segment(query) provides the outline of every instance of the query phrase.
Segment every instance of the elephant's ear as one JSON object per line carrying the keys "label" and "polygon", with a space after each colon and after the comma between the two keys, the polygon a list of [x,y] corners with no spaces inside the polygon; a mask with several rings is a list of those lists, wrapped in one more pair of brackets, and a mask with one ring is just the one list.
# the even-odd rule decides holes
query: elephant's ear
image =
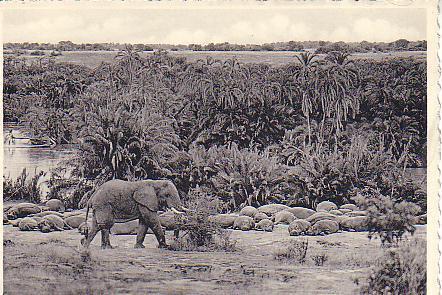
{"label": "elephant's ear", "polygon": [[150,186],[146,187],[144,187],[134,192],[133,197],[135,201],[136,202],[141,205],[146,207],[150,210],[155,212],[159,210],[159,205],[157,196],[154,188]]}

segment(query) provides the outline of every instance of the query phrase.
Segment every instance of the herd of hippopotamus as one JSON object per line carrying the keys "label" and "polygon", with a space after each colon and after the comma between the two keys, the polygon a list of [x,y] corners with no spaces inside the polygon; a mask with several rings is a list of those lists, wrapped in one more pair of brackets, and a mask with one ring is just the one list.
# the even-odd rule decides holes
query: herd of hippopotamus
{"label": "herd of hippopotamus", "polygon": [[[355,204],[346,204],[339,207],[332,202],[325,201],[318,204],[316,210],[300,207],[290,207],[280,204],[271,204],[258,207],[246,206],[238,213],[210,215],[208,220],[223,228],[231,228],[244,231],[253,230],[272,232],[275,225],[282,224],[288,225],[288,231],[291,236],[306,235],[322,235],[335,233],[340,230],[349,231],[367,231],[367,212],[360,210]],[[3,224],[10,224],[17,227],[23,231],[40,231],[45,233],[55,231],[78,229],[82,233],[85,226],[86,210],[66,210],[64,205],[60,200],[52,199],[41,205],[29,203],[20,203],[4,207],[4,215]],[[138,219],[124,223],[116,223],[111,229],[111,233],[115,235],[128,235],[137,234]],[[163,212],[159,217],[161,225],[167,230],[175,230],[177,226],[174,212]],[[426,214],[416,217],[416,224],[426,224]]]}
{"label": "herd of hippopotamus", "polygon": [[[368,231],[368,224],[367,211],[360,210],[355,204],[345,204],[339,207],[331,201],[323,201],[317,205],[316,210],[300,207],[290,207],[280,204],[270,204],[255,208],[251,206],[244,207],[238,214],[220,214],[209,218],[214,222],[225,228],[241,229],[245,231],[254,229],[264,231],[272,232],[275,225],[280,224],[288,225],[288,231],[291,236],[306,235],[323,235],[335,233],[340,230],[349,231]],[[426,224],[426,214],[415,217],[416,224]]]}

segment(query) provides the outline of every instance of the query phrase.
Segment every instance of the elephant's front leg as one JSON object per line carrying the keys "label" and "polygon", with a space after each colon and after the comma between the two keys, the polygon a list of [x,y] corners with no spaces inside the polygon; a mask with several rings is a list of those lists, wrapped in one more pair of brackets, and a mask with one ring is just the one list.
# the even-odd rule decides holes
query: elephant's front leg
{"label": "elephant's front leg", "polygon": [[147,235],[148,226],[144,220],[144,219],[142,216],[139,220],[139,224],[138,231],[137,235],[136,240],[135,248],[145,248],[145,246],[143,244],[145,237],[146,233]]}
{"label": "elephant's front leg", "polygon": [[151,228],[155,235],[159,243],[159,247],[162,248],[168,248],[167,244],[166,243],[164,231],[160,223],[157,213],[150,210],[144,207],[140,207],[140,212],[144,221],[147,225],[147,226]]}

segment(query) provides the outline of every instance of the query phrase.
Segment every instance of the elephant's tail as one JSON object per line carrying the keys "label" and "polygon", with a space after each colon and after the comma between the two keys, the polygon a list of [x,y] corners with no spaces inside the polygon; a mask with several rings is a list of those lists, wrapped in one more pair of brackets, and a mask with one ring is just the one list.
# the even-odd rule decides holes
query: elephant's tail
{"label": "elephant's tail", "polygon": [[87,221],[89,213],[90,204],[88,201],[86,205],[86,210],[85,225],[85,236],[87,239],[89,231],[89,227]]}

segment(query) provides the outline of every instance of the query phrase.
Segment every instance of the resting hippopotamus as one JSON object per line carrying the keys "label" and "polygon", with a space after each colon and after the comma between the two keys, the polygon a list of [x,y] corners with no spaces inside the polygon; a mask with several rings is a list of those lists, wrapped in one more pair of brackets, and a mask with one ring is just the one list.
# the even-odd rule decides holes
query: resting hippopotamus
{"label": "resting hippopotamus", "polygon": [[21,231],[31,231],[38,228],[38,223],[34,218],[28,217],[24,217],[26,218],[23,218],[19,221],[18,226]]}
{"label": "resting hippopotamus", "polygon": [[46,233],[54,231],[62,231],[65,229],[73,229],[68,225],[66,224],[64,220],[60,217],[56,215],[49,215],[42,217],[42,220],[38,223],[38,227],[40,231]]}
{"label": "resting hippopotamus", "polygon": [[236,218],[233,225],[233,229],[239,229],[245,231],[253,229],[255,227],[255,223],[253,219],[253,218],[246,216],[240,216]]}
{"label": "resting hippopotamus", "polygon": [[254,218],[254,217],[258,212],[258,211],[255,207],[249,206],[245,206],[247,207],[242,208],[239,214],[241,216],[248,216]]}
{"label": "resting hippopotamus", "polygon": [[21,218],[25,217],[29,215],[34,214],[41,212],[41,208],[37,205],[32,203],[21,203],[13,205],[11,208],[8,209],[7,214],[7,218],[10,220]]}
{"label": "resting hippopotamus", "polygon": [[258,230],[269,232],[272,232],[274,227],[274,223],[271,220],[267,219],[262,219],[256,224],[255,229]]}
{"label": "resting hippopotamus", "polygon": [[297,218],[290,212],[285,210],[279,212],[274,215],[274,221],[275,225],[280,224],[284,224],[288,225]]}

